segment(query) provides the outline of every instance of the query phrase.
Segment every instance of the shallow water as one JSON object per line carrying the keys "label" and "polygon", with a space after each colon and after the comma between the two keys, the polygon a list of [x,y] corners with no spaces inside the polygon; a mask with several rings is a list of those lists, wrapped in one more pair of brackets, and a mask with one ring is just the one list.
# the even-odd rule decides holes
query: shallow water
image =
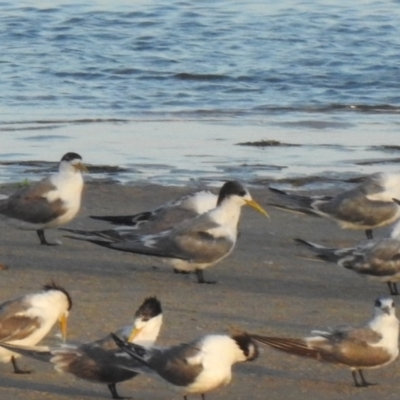
{"label": "shallow water", "polygon": [[[74,1],[55,1],[0,2],[0,68],[2,76],[0,103],[0,161],[8,163],[0,166],[0,182],[35,178],[35,173],[42,170],[19,165],[22,160],[56,161],[67,151],[78,151],[89,164],[118,165],[125,170],[112,173],[112,177],[123,182],[156,182],[166,184],[186,184],[192,180],[218,181],[232,177],[254,182],[309,175],[358,175],[383,170],[396,170],[400,150],[383,146],[397,146],[400,103],[400,53],[399,2],[356,1],[348,4],[327,1],[313,2],[210,1],[194,2],[177,1],[95,2],[84,5]],[[261,148],[235,145],[244,141],[275,140],[283,144],[302,145]],[[373,160],[378,163],[370,165],[358,164]],[[98,174],[94,177],[109,177],[110,173]]]}
{"label": "shallow water", "polygon": [[[0,181],[5,182],[19,181],[24,179],[35,180],[47,172],[47,163],[24,164],[19,161],[28,160],[58,161],[61,154],[59,148],[76,151],[84,156],[84,160],[89,164],[90,177],[96,179],[110,179],[125,183],[153,183],[185,185],[201,181],[217,185],[224,179],[237,179],[256,184],[267,183],[271,180],[278,180],[319,176],[325,179],[316,181],[317,185],[336,183],[336,179],[351,178],[379,171],[399,170],[400,152],[398,145],[398,134],[394,126],[391,131],[386,125],[385,136],[375,134],[375,126],[366,123],[363,130],[331,128],[309,128],[306,132],[303,120],[300,128],[295,124],[279,123],[275,119],[266,124],[242,124],[217,121],[134,121],[113,121],[53,123],[48,128],[29,131],[24,129],[13,131],[12,140],[3,141],[0,168]],[[239,145],[244,142],[256,142],[262,140],[279,140],[278,145],[266,147]],[[367,134],[369,141],[358,141]],[[318,121],[309,119],[309,124],[314,125]],[[111,169],[98,166],[111,166],[119,168]]]}

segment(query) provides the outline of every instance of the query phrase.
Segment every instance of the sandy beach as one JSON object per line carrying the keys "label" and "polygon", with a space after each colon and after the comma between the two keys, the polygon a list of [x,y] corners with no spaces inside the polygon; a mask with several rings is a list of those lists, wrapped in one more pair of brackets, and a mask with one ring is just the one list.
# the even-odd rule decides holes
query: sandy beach
{"label": "sandy beach", "polygon": [[[207,333],[226,332],[230,326],[239,327],[249,332],[292,337],[307,335],[311,329],[320,329],[341,324],[360,325],[370,319],[375,298],[388,292],[386,286],[367,280],[334,265],[305,259],[309,253],[295,245],[292,239],[298,237],[321,243],[341,246],[354,244],[365,237],[363,232],[342,231],[334,224],[326,220],[275,210],[265,204],[275,196],[265,188],[250,189],[253,197],[270,212],[271,219],[266,219],[252,209],[243,208],[240,226],[241,235],[232,254],[216,266],[206,270],[206,278],[218,280],[216,285],[198,285],[193,275],[185,276],[173,274],[172,269],[152,258],[105,249],[88,243],[63,237],[66,233],[59,230],[47,231],[47,239],[63,241],[61,246],[41,247],[35,232],[21,231],[2,225],[0,263],[7,265],[9,269],[0,271],[0,302],[22,294],[36,291],[52,278],[70,292],[74,302],[69,321],[69,340],[81,342],[93,340],[131,322],[134,312],[146,296],[156,295],[163,302],[164,322],[158,344],[168,345],[187,341]],[[400,385],[398,377],[400,366],[398,361],[387,367],[366,372],[366,379],[379,385],[361,389],[353,387],[350,370],[285,354],[264,347],[257,361],[234,366],[232,384],[206,396],[210,399],[316,399],[356,399],[397,398]],[[89,383],[55,371],[51,365],[28,359],[21,359],[19,365],[34,369],[32,375],[13,375],[11,365],[0,364],[0,396],[1,400],[108,399],[110,395],[106,386]],[[81,214],[67,227],[82,229],[105,229],[109,224],[89,219],[89,215],[111,215],[134,213],[150,209],[188,191],[184,187],[142,186],[137,187],[103,183],[90,183],[86,186]],[[181,399],[180,395],[169,390],[161,383],[144,375],[118,385],[120,395],[147,400]],[[60,340],[54,335],[59,331],[55,328],[42,344],[56,344]],[[15,187],[2,188],[1,193],[13,192]],[[376,237],[385,235],[385,230],[375,231]]]}

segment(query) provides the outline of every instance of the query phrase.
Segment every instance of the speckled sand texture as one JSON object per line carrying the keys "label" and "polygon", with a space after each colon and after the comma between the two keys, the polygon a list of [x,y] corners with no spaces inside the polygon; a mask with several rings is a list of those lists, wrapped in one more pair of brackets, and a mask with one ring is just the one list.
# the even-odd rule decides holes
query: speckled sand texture
{"label": "speckled sand texture", "polygon": [[[36,290],[52,278],[71,292],[74,304],[69,323],[69,341],[94,340],[131,321],[134,311],[146,296],[157,295],[163,303],[165,321],[158,344],[175,344],[208,333],[226,331],[231,325],[262,334],[293,336],[304,336],[311,330],[342,324],[362,324],[370,318],[374,299],[387,291],[386,286],[363,279],[334,265],[300,258],[310,254],[293,244],[292,238],[299,237],[325,244],[350,245],[364,238],[364,232],[345,232],[327,220],[275,210],[266,206],[272,218],[267,219],[251,209],[243,209],[238,243],[232,254],[216,266],[206,270],[206,278],[218,280],[216,285],[198,285],[194,276],[175,275],[169,267],[151,258],[106,249],[84,242],[63,238],[63,231],[47,231],[48,240],[62,240],[63,245],[54,247],[40,246],[35,232],[19,231],[1,224],[0,247],[0,263],[8,266],[8,270],[0,270],[0,301]],[[235,366],[232,384],[208,395],[207,399],[299,400],[362,399],[397,399],[400,393],[399,362],[385,368],[366,372],[367,379],[380,385],[361,389],[353,388],[350,372],[346,369],[299,358],[263,348],[260,358],[254,362]],[[23,358],[19,365],[35,369],[31,375],[14,375],[10,365],[0,364],[0,400],[109,399],[110,395],[106,386],[81,381],[69,375],[57,373],[50,365]],[[104,229],[111,225],[89,219],[87,215],[112,215],[134,213],[155,207],[186,192],[185,188],[153,186],[129,187],[112,184],[87,184],[81,213],[68,227],[82,229]],[[158,381],[143,376],[118,385],[119,394],[145,400],[181,399],[180,395],[171,391]],[[264,206],[273,195],[266,189],[251,189],[254,198]],[[56,344],[56,328],[42,343]],[[376,236],[384,236],[384,231],[375,231]],[[11,192],[14,188],[6,188],[0,192]]]}

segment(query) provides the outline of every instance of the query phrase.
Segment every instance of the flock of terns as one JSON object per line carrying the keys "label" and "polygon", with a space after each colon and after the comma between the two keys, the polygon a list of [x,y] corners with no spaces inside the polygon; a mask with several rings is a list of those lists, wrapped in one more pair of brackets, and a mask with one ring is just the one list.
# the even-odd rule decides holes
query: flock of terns
{"label": "flock of terns", "polygon": [[[193,394],[199,394],[205,400],[205,394],[230,383],[232,364],[257,359],[259,342],[282,351],[348,367],[351,371],[355,386],[362,387],[370,385],[364,377],[363,370],[382,367],[393,362],[398,356],[399,321],[396,317],[394,303],[391,297],[382,297],[375,300],[373,318],[362,327],[340,327],[323,331],[312,331],[310,336],[302,338],[272,337],[232,330],[227,334],[209,334],[190,342],[168,347],[159,347],[155,345],[162,323],[162,305],[156,297],[146,298],[137,310],[132,324],[93,342],[77,344],[65,343],[55,347],[37,345],[59,320],[64,343],[67,335],[67,320],[73,302],[67,290],[51,281],[40,291],[3,302],[0,306],[0,362],[12,364],[15,374],[30,373],[17,365],[17,357],[24,356],[52,363],[56,370],[72,374],[81,379],[107,384],[113,399],[121,399],[115,385],[143,373],[159,377],[182,394],[184,399]],[[133,215],[115,216],[92,216],[118,226],[104,231],[90,231],[67,229],[69,237],[111,249],[157,257],[172,266],[175,273],[195,273],[198,284],[215,283],[205,279],[204,270],[225,258],[233,251],[237,238],[241,206],[248,205],[267,217],[266,212],[251,196],[248,190],[239,182],[227,181],[216,195],[205,190],[184,196],[157,209]],[[300,239],[296,240],[317,253],[318,257],[388,284],[391,295],[399,295],[396,284],[400,279],[400,222],[395,225],[390,238],[373,239],[372,230],[394,223],[400,218],[400,176],[396,174],[373,174],[353,189],[332,197],[325,196],[313,197],[297,196],[274,189],[282,198],[282,202],[273,206],[321,216],[337,222],[342,228],[365,230],[367,239],[353,248],[335,249]],[[84,181],[81,173],[86,170],[80,155],[68,152],[61,159],[57,173],[37,183],[25,187],[8,197],[0,200],[0,218],[20,229],[35,230],[42,245],[54,245],[45,238],[45,230],[61,226],[71,221],[79,212]]]}

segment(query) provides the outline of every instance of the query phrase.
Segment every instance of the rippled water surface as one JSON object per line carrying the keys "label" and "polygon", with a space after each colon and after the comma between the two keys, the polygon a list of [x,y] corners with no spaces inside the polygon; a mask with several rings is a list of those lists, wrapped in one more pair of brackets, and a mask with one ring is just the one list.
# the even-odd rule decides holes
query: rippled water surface
{"label": "rippled water surface", "polygon": [[[227,177],[256,180],[313,174],[366,173],[384,169],[396,170],[399,157],[400,63],[400,1],[379,2],[358,0],[350,2],[316,1],[184,1],[115,1],[114,2],[42,1],[0,2],[0,63],[1,81],[0,104],[0,182],[18,179],[32,171],[17,163],[26,160],[57,161],[65,151],[79,151],[90,164],[120,165],[126,170],[114,176],[125,183],[144,179],[167,184],[199,179],[217,180]],[[283,146],[263,148],[235,145],[244,141],[276,140]]]}

